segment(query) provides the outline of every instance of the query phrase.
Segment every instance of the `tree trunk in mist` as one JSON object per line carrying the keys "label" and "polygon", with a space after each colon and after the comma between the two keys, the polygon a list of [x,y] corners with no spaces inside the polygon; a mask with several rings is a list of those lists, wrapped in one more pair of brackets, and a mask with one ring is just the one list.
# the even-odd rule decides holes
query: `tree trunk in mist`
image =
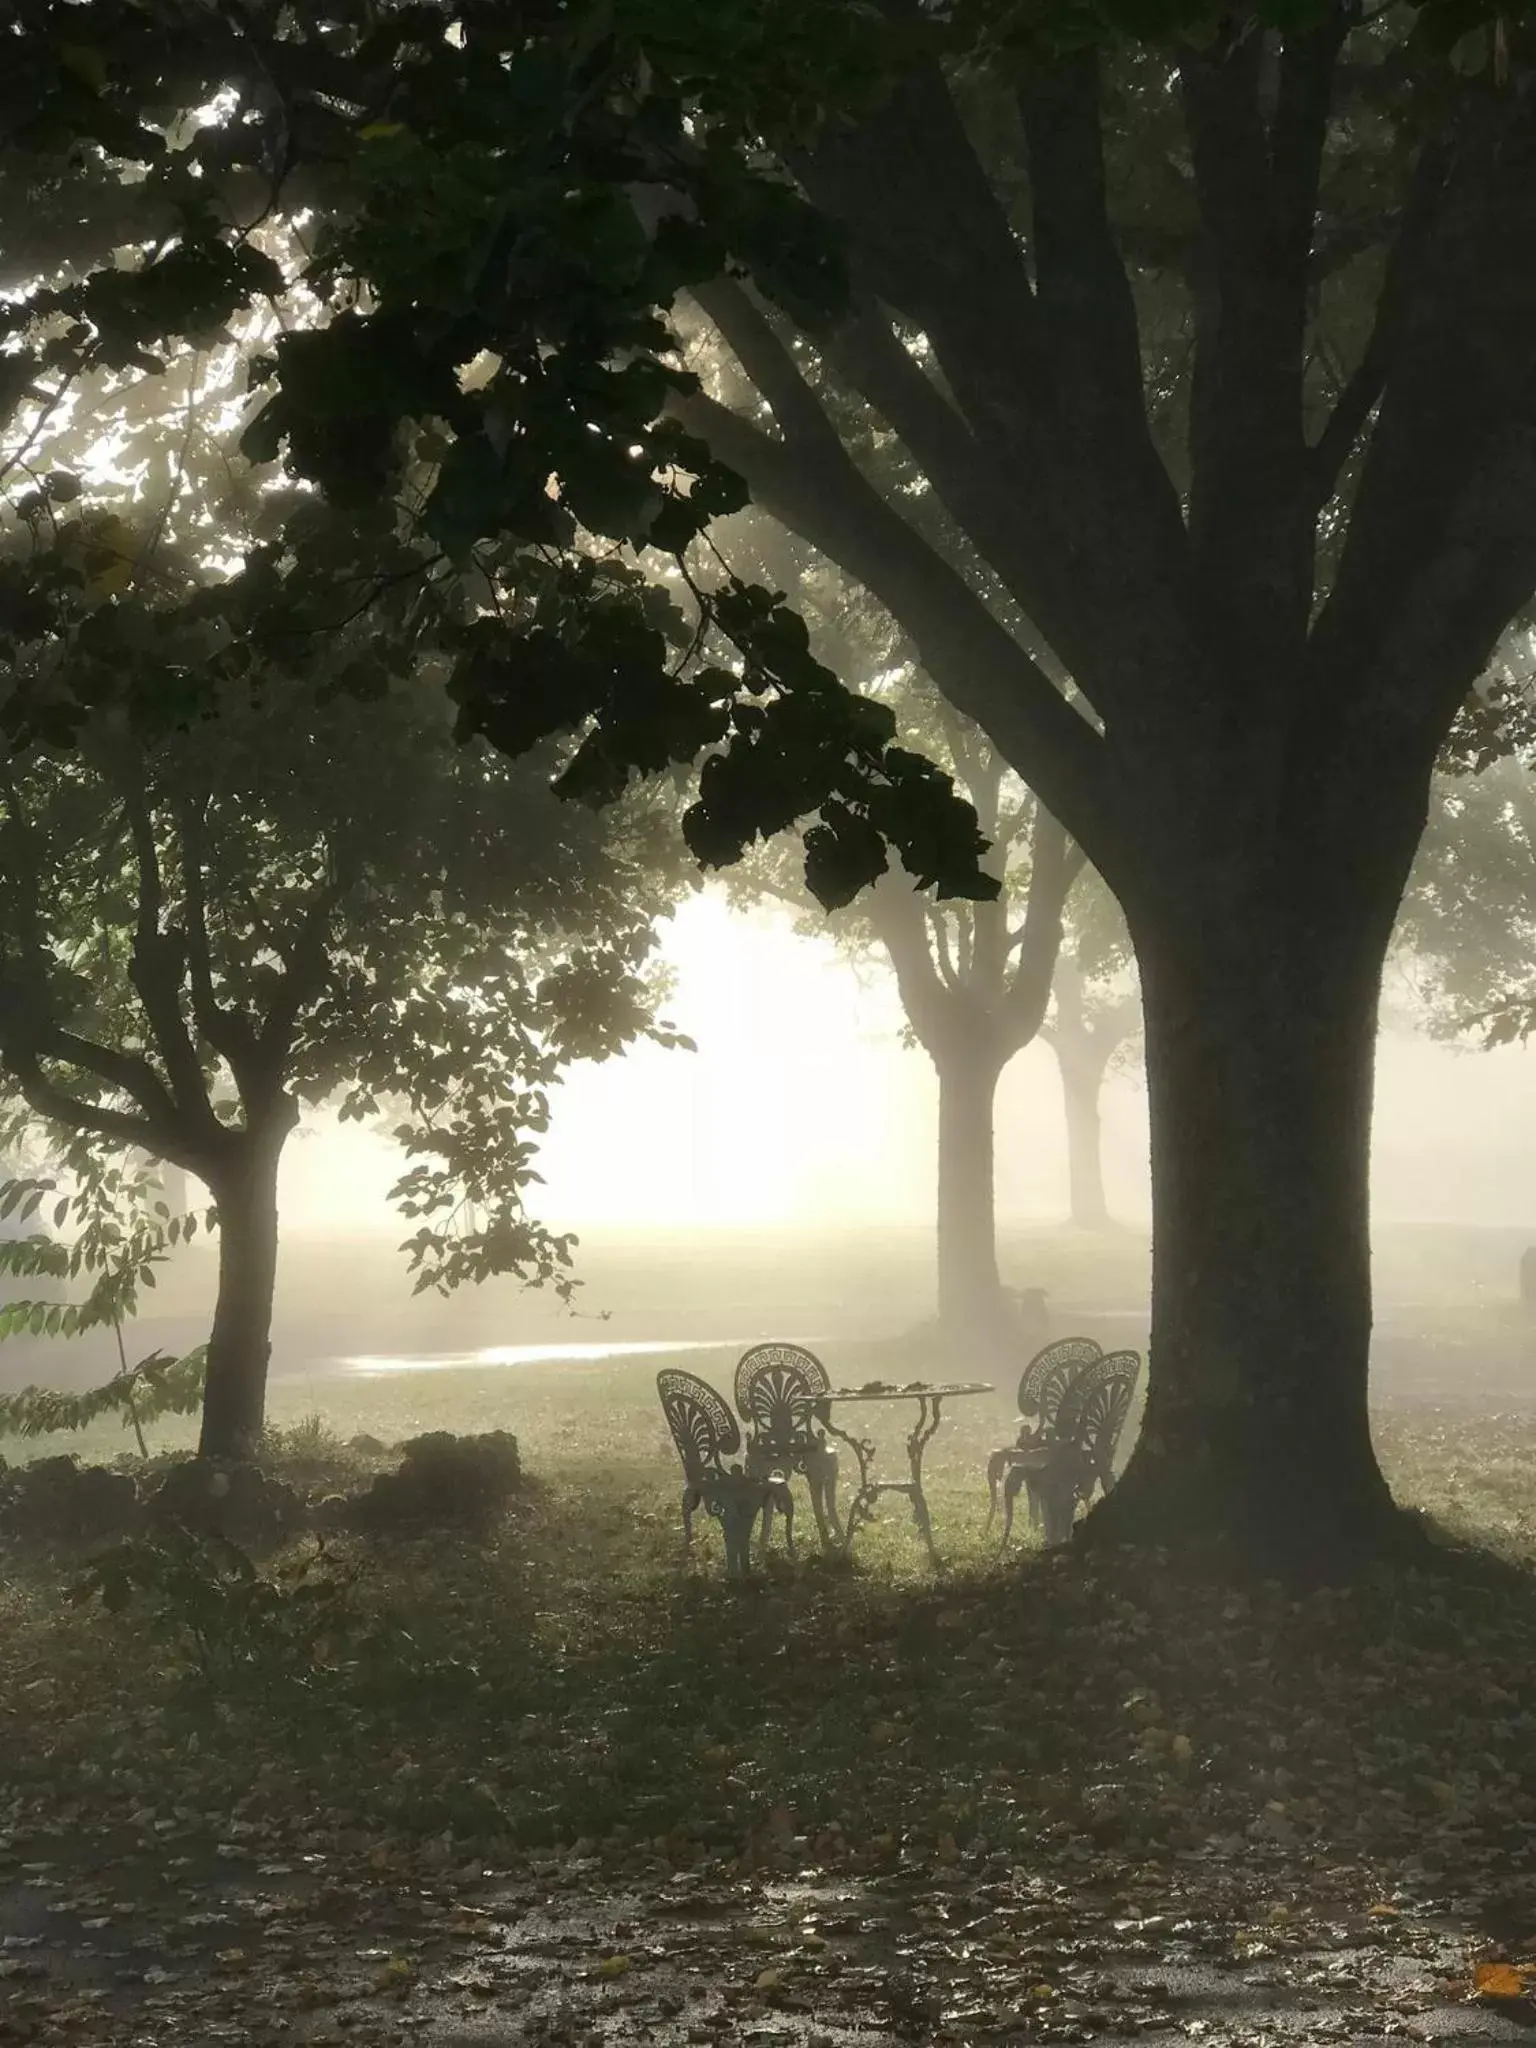
{"label": "tree trunk in mist", "polygon": [[1167,1541],[1218,1536],[1251,1563],[1311,1571],[1378,1549],[1399,1521],[1373,1451],[1366,1406],[1371,1312],[1368,1167],[1379,981],[1395,897],[1364,907],[1334,873],[1334,902],[1248,903],[1233,923],[1133,919],[1142,979],[1150,1110],[1154,1241],[1150,1392],[1141,1435],[1122,1480],[1091,1519],[1089,1540]]}
{"label": "tree trunk in mist", "polygon": [[963,1044],[933,1055],[938,1081],[937,1293],[939,1318],[945,1328],[966,1337],[995,1338],[1004,1325],[1004,1301],[995,1254],[994,1108],[1000,1065]]}
{"label": "tree trunk in mist", "polygon": [[1058,1028],[1052,1039],[1062,1084],[1068,1152],[1070,1221],[1083,1228],[1102,1228],[1109,1222],[1102,1167],[1101,1093],[1107,1061],[1093,1045],[1076,1045]]}
{"label": "tree trunk in mist", "polygon": [[209,1345],[199,1456],[244,1462],[254,1456],[263,1431],[278,1248],[277,1173],[286,1127],[272,1133],[256,1130],[244,1135],[210,1181],[219,1222],[219,1265],[217,1299]]}

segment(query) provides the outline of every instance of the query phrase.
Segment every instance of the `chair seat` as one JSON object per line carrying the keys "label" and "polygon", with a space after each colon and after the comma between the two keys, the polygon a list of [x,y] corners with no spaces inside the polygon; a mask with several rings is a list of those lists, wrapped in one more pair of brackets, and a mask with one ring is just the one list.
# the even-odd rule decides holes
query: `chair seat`
{"label": "chair seat", "polygon": [[748,1440],[746,1449],[749,1466],[753,1466],[766,1460],[777,1461],[797,1469],[803,1462],[836,1459],[836,1448],[819,1439],[801,1439],[786,1441],[753,1437]]}

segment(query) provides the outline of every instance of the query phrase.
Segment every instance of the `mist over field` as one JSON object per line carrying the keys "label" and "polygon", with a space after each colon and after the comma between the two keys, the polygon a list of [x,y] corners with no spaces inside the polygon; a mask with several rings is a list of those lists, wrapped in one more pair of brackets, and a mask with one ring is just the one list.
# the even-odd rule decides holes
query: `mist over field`
{"label": "mist over field", "polygon": [[[552,1226],[577,1232],[573,1312],[547,1293],[496,1280],[452,1296],[414,1295],[399,1244],[404,1228],[387,1198],[399,1156],[384,1136],[317,1112],[287,1149],[280,1180],[282,1241],[273,1347],[274,1396],[288,1405],[324,1380],[418,1360],[521,1365],[496,1353],[593,1355],[617,1346],[747,1342],[776,1334],[854,1343],[900,1336],[932,1322],[935,1089],[928,1059],[900,1042],[901,1015],[889,986],[855,977],[829,944],[799,935],[770,913],[741,914],[710,891],[682,906],[664,940],[675,982],[666,1009],[698,1051],[635,1047],[620,1060],[576,1069],[558,1092],[533,1204]],[[1503,1345],[1524,1343],[1514,1310],[1518,1256],[1536,1236],[1536,1058],[1521,1047],[1482,1051],[1471,1038],[1451,1048],[1409,1028],[1402,1000],[1380,1039],[1373,1175],[1377,1330],[1457,1311],[1506,1315]],[[1065,1224],[1066,1154],[1059,1077],[1046,1047],[1036,1044],[1013,1060],[998,1091],[997,1169],[1001,1272],[1009,1285],[1045,1287],[1058,1327],[1107,1313],[1144,1340],[1149,1272],[1146,1101],[1139,1068],[1109,1075],[1103,1099],[1105,1177],[1113,1228],[1097,1234]],[[173,1353],[194,1342],[211,1309],[217,1250],[208,1241],[181,1252],[140,1307],[138,1338]],[[0,1352],[0,1384],[88,1384],[103,1362],[89,1347],[19,1341]],[[1446,1359],[1453,1391],[1461,1361]]]}

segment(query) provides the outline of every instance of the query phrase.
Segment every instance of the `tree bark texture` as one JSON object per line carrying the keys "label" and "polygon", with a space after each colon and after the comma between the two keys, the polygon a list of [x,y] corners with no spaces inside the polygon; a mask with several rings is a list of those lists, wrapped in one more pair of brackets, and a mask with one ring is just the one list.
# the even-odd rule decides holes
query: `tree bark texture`
{"label": "tree bark texture", "polygon": [[1244,895],[1239,914],[1197,920],[1167,912],[1136,930],[1146,1033],[1154,1226],[1150,1388],[1140,1436],[1122,1480],[1092,1516],[1090,1541],[1216,1539],[1261,1568],[1330,1568],[1378,1548],[1397,1520],[1372,1445],[1367,1406],[1371,1313],[1369,1153],[1380,974],[1397,894],[1389,880],[1356,866],[1353,888],[1302,861],[1303,875]]}
{"label": "tree bark texture", "polygon": [[219,1223],[219,1267],[216,1305],[210,1337],[199,1456],[241,1462],[254,1457],[263,1431],[278,1250],[277,1175],[285,1129],[275,1137],[259,1131],[243,1133],[211,1182]]}

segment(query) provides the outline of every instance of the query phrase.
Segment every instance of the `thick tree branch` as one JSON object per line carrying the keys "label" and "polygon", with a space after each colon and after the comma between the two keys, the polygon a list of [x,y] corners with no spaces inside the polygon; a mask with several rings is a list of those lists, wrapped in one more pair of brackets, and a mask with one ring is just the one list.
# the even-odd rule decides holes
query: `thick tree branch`
{"label": "thick tree branch", "polygon": [[[56,1058],[130,1095],[153,1125],[171,1128],[176,1119],[176,1104],[150,1062],[138,1056],[82,1038],[62,1024],[55,1008],[48,973],[50,945],[39,911],[44,884],[22,795],[13,775],[7,773],[4,836],[13,913],[17,921],[20,943],[6,961],[8,987],[0,987],[0,1055],[15,1075],[36,1074],[38,1086],[50,1086],[61,1103],[76,1100],[47,1081],[38,1062],[43,1058]],[[20,993],[12,994],[19,976]]]}
{"label": "thick tree branch", "polygon": [[836,377],[873,408],[900,438],[957,528],[980,553],[1037,631],[1062,648],[1074,646],[1072,616],[1055,595],[1070,585],[1070,560],[1058,534],[1032,497],[1018,489],[1018,467],[996,448],[978,441],[964,418],[895,333],[885,312],[871,299],[820,346],[823,357]]}
{"label": "thick tree branch", "polygon": [[924,1048],[933,1054],[952,1029],[956,1003],[955,991],[942,980],[928,941],[922,896],[907,876],[898,870],[883,877],[869,890],[866,901],[871,923],[895,973],[899,998],[912,1030]]}
{"label": "thick tree branch", "polygon": [[[172,1157],[165,1149],[166,1131],[159,1123],[78,1098],[51,1080],[34,1057],[7,1046],[4,1057],[25,1100],[38,1115],[72,1130],[90,1132],[123,1147],[137,1147],[156,1157]],[[174,1163],[189,1164],[196,1170],[196,1163],[180,1157]]]}
{"label": "thick tree branch", "polygon": [[1044,1021],[1062,943],[1065,906],[1072,887],[1085,864],[1083,853],[1070,840],[1057,820],[1042,806],[1037,806],[1032,848],[1031,871],[1017,964],[1000,1011],[1010,1053],[1033,1040]]}
{"label": "thick tree branch", "polygon": [[[902,439],[958,529],[976,547],[1026,614],[1071,645],[1070,623],[1051,607],[1050,589],[1064,581],[1068,561],[1048,523],[1035,520],[1005,481],[1014,468],[974,441],[965,422],[894,334],[887,317],[871,302],[829,337],[817,337],[817,351],[830,369],[879,412]],[[716,323],[760,395],[768,401],[784,441],[834,460],[846,452],[817,391],[802,372],[788,344],[736,286],[698,292],[701,309],[725,314]]]}
{"label": "thick tree branch", "polygon": [[182,1013],[180,985],[183,959],[178,941],[161,926],[164,905],[163,886],[153,822],[142,788],[132,778],[132,768],[118,779],[137,870],[137,918],[129,974],[169,1081],[171,1097],[190,1125],[215,1124],[202,1065]]}
{"label": "thick tree branch", "polygon": [[963,955],[958,959],[950,943],[951,921],[958,923],[963,916],[963,909],[958,907],[954,913],[928,902],[923,902],[924,917],[932,955],[939,978],[950,992],[958,994],[964,989],[965,967]]}
{"label": "thick tree branch", "polygon": [[909,636],[924,666],[947,698],[984,730],[1008,762],[1091,850],[1101,872],[1114,863],[1113,818],[1103,800],[1102,740],[961,578],[874,489],[842,450],[810,458],[785,447],[712,399],[698,395],[678,402],[679,417],[750,484],[755,501],[865,586]]}
{"label": "thick tree branch", "polygon": [[[946,387],[982,452],[966,504],[950,468],[931,479],[953,515],[1099,709],[1144,697],[1150,685],[1182,669],[1187,550],[1177,495],[1158,461],[1137,390],[1118,405],[1102,405],[1091,377],[1065,388],[1060,373],[1071,346],[1053,347],[1044,306],[1031,287],[1021,241],[980,162],[940,70],[922,65],[909,71],[866,120],[830,135],[796,169],[810,194],[847,231],[857,283],[924,333]],[[1064,259],[1058,280],[1071,269],[1067,218],[1074,204],[1075,160],[1098,113],[1079,92],[1072,121],[1042,151],[1056,177]],[[1137,640],[1137,657],[1157,640],[1177,651],[1161,663],[1130,657],[1118,625],[1129,603],[1140,604],[1154,627]],[[1095,319],[1109,302],[1111,272],[1096,272]],[[906,415],[915,434],[937,426],[927,402],[923,422]],[[1122,316],[1117,359],[1125,360]],[[1119,259],[1100,245],[1104,266]],[[884,404],[902,400],[887,386]]]}
{"label": "thick tree branch", "polygon": [[1383,392],[1394,350],[1401,336],[1417,265],[1426,246],[1449,166],[1449,153],[1442,144],[1431,142],[1423,148],[1391,252],[1370,335],[1359,360],[1310,454],[1312,502],[1318,511],[1327,503]]}
{"label": "thick tree branch", "polygon": [[1338,0],[1332,0],[1322,20],[1308,31],[1287,35],[1281,49],[1276,104],[1270,137],[1271,215],[1276,244],[1284,262],[1306,270],[1311,265],[1326,138],[1334,88],[1334,73],[1349,24],[1349,8]]}
{"label": "thick tree branch", "polygon": [[1528,401],[1522,415],[1505,419],[1498,441],[1454,501],[1437,537],[1438,545],[1383,626],[1347,726],[1338,721],[1338,665],[1355,660],[1347,612],[1331,632],[1327,615],[1320,624],[1310,706],[1315,732],[1331,714],[1340,746],[1352,747],[1363,775],[1369,776],[1383,751],[1405,746],[1428,768],[1453,717],[1486,667],[1508,620],[1517,614],[1536,588],[1536,403]]}
{"label": "thick tree branch", "polygon": [[285,970],[259,1029],[256,1041],[263,1075],[275,1086],[290,1052],[294,1027],[305,1006],[314,1000],[324,986],[329,964],[326,937],[329,921],[351,886],[351,876],[336,874],[317,890],[292,940],[278,946]]}
{"label": "thick tree branch", "polygon": [[1035,612],[1061,658],[1103,710],[1148,687],[1148,677],[1132,675],[1106,626],[1127,608],[1161,624],[1166,638],[1180,631],[1179,601],[1188,579],[1189,553],[1181,503],[1155,444],[1147,411],[1138,321],[1125,264],[1111,225],[1106,185],[1098,57],[1089,51],[1029,66],[1017,94],[1030,160],[1037,328],[1050,396],[1048,418],[1031,447],[1035,489],[1020,494],[1053,537],[1063,565],[1050,576],[1051,611]]}
{"label": "thick tree branch", "polygon": [[855,127],[828,131],[810,156],[793,164],[812,199],[850,229],[859,280],[928,334],[956,401],[976,432],[1015,443],[1029,417],[1046,402],[1032,291],[1021,248],[973,149],[937,63],[912,66],[867,118]]}
{"label": "thick tree branch", "polygon": [[248,1021],[219,1003],[214,986],[212,953],[207,915],[205,814],[199,803],[190,801],[177,808],[177,825],[183,878],[188,977],[197,1029],[209,1046],[233,1066],[253,1050],[254,1040]]}
{"label": "thick tree branch", "polygon": [[985,455],[965,420],[894,331],[889,318],[873,300],[867,300],[820,345],[827,362],[884,417],[906,445],[930,483],[948,503],[955,492],[967,498],[974,492],[977,469]]}
{"label": "thick tree branch", "polygon": [[771,320],[742,285],[726,278],[694,288],[693,298],[719,330],[761,396],[765,400],[786,443],[808,448],[839,448],[836,433],[788,347],[775,330]]}
{"label": "thick tree branch", "polygon": [[1315,505],[1303,420],[1310,256],[1332,73],[1345,21],[1336,0],[1324,24],[1284,41],[1273,135],[1266,132],[1260,96],[1267,38],[1251,28],[1183,58],[1180,81],[1203,236],[1193,276],[1196,344],[1190,403],[1190,535],[1201,599],[1218,629],[1214,658],[1250,693],[1263,678],[1274,688],[1287,688],[1299,665],[1313,600]]}
{"label": "thick tree branch", "polygon": [[[1536,503],[1530,467],[1536,412],[1536,114],[1520,95],[1469,95],[1443,177],[1433,164],[1424,174],[1429,216],[1404,257],[1380,403],[1355,493],[1347,539],[1330,594],[1313,630],[1311,652],[1317,690],[1337,707],[1341,694],[1401,692],[1414,655],[1404,627],[1421,636],[1419,707],[1437,718],[1447,689],[1459,703],[1505,623],[1530,596],[1526,574]],[[1388,716],[1399,722],[1408,707],[1398,702]]]}
{"label": "thick tree branch", "polygon": [[36,1050],[46,1057],[74,1067],[131,1096],[147,1118],[170,1129],[178,1121],[179,1107],[150,1063],[145,1059],[82,1037],[57,1024],[36,1040]]}
{"label": "thick tree branch", "polygon": [[1143,397],[1143,371],[1136,313],[1125,266],[1111,226],[1107,201],[1097,56],[1092,50],[1029,67],[1017,95],[1030,157],[1037,316],[1050,371],[1057,426],[1078,444],[1078,460],[1097,472],[1112,457],[1121,471],[1121,486],[1143,500],[1137,511],[1171,527],[1179,524],[1178,503],[1150,439]]}

